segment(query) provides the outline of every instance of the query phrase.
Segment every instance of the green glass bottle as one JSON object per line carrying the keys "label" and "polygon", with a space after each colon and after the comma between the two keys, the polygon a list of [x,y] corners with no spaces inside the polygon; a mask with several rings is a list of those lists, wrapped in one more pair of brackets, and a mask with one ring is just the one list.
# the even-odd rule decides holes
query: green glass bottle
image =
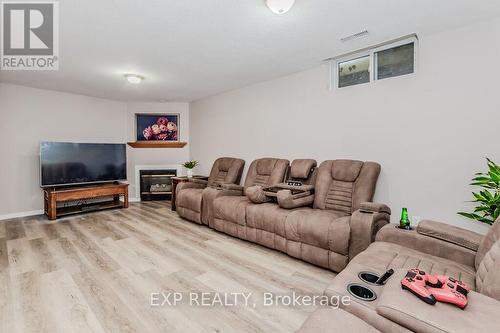
{"label": "green glass bottle", "polygon": [[408,217],[408,212],[407,208],[402,208],[402,210],[400,222],[400,228],[409,229],[410,229],[410,221]]}

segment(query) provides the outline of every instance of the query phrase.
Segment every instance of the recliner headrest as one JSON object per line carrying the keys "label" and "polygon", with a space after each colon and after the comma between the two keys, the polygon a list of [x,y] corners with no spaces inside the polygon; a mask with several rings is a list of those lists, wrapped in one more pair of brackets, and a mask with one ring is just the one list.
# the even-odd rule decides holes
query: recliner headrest
{"label": "recliner headrest", "polygon": [[257,173],[260,175],[270,175],[272,172],[276,164],[277,160],[275,159],[267,158],[269,159],[261,159],[257,162],[256,169]]}
{"label": "recliner headrest", "polygon": [[229,157],[222,157],[217,159],[214,163],[210,172],[208,182],[208,186],[211,186],[217,183],[232,183],[239,184],[241,176],[245,162],[240,159]]}
{"label": "recliner headrest", "polygon": [[347,182],[354,182],[358,177],[360,173],[363,166],[363,162],[359,161],[349,160],[334,160],[332,164],[332,178],[336,180]]}
{"label": "recliner headrest", "polygon": [[219,160],[218,169],[219,171],[223,171],[228,172],[231,167],[234,160],[235,159],[229,158],[220,158]]}
{"label": "recliner headrest", "polygon": [[290,171],[290,177],[296,179],[305,179],[309,178],[311,171],[317,166],[317,162],[315,160],[311,159],[296,159],[292,161]]}

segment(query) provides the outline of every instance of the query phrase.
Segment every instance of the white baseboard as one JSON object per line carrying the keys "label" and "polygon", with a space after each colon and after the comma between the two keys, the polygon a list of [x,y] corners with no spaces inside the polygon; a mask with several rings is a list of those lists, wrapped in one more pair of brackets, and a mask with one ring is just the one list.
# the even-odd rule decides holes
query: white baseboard
{"label": "white baseboard", "polygon": [[4,220],[16,218],[31,216],[40,215],[44,214],[44,211],[42,210],[36,210],[32,211],[28,211],[24,212],[12,213],[8,214],[0,215],[0,220]]}
{"label": "white baseboard", "polygon": [[141,199],[139,198],[129,198],[129,202],[141,202]]}

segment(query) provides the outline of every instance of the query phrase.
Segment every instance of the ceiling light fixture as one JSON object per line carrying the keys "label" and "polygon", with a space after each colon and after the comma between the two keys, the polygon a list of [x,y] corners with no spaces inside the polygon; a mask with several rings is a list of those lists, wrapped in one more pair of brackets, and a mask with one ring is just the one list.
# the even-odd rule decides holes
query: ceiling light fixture
{"label": "ceiling light fixture", "polygon": [[126,74],[124,75],[128,82],[132,84],[137,84],[141,83],[144,79],[145,78],[139,75],[133,74]]}
{"label": "ceiling light fixture", "polygon": [[276,14],[280,15],[284,14],[290,10],[293,6],[295,2],[295,0],[266,0],[266,4],[270,10]]}

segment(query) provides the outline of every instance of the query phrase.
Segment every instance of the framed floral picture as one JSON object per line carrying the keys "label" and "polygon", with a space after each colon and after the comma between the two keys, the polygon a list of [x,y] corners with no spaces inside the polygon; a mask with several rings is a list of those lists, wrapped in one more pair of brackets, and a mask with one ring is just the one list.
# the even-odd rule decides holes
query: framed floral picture
{"label": "framed floral picture", "polygon": [[137,141],[179,141],[179,114],[136,114],[136,131]]}

